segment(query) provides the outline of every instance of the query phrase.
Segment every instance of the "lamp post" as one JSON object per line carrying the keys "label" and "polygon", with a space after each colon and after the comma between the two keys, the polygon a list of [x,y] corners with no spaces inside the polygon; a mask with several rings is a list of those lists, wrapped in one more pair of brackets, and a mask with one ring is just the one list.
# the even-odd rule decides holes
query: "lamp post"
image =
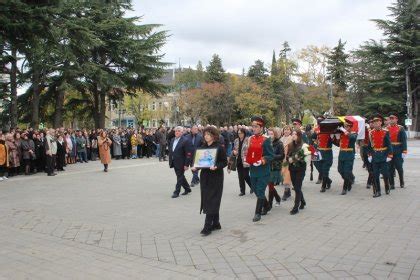
{"label": "lamp post", "polygon": [[410,73],[410,69],[412,69],[418,66],[419,65],[413,65],[411,66],[406,68],[405,75],[406,73],[406,94],[407,99],[406,103],[407,109],[407,120],[406,124],[408,128],[407,135],[408,133],[407,137],[410,138],[411,134],[412,126],[412,117],[413,119],[412,110],[412,98],[411,94],[412,94],[409,75]]}

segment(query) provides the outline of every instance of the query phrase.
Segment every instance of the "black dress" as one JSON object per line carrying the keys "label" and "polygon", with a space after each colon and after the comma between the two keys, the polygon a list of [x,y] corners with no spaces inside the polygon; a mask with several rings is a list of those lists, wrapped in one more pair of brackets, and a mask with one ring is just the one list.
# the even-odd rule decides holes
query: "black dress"
{"label": "black dress", "polygon": [[62,171],[64,171],[65,159],[66,150],[64,144],[65,146],[65,144],[64,140],[61,144],[58,140],[57,142],[57,151],[56,166],[57,170]]}
{"label": "black dress", "polygon": [[203,148],[217,148],[216,163],[217,170],[203,169],[201,170],[200,175],[201,201],[200,213],[202,212],[206,214],[218,214],[219,212],[223,190],[224,173],[223,168],[227,167],[227,158],[225,150],[219,143],[215,142],[209,146],[205,143],[200,146]]}

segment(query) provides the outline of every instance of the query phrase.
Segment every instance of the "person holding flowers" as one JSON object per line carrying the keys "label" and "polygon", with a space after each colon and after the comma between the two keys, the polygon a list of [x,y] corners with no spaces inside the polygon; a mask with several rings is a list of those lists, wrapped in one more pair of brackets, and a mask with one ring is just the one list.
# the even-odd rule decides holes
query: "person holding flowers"
{"label": "person holding flowers", "polygon": [[303,195],[302,188],[302,184],[304,179],[307,166],[307,162],[308,158],[311,154],[308,144],[304,143],[302,139],[302,131],[299,129],[294,129],[292,133],[292,142],[288,146],[285,164],[289,167],[290,174],[293,187],[295,193],[295,197],[294,206],[290,213],[292,215],[299,213],[299,209],[304,209],[306,202]]}

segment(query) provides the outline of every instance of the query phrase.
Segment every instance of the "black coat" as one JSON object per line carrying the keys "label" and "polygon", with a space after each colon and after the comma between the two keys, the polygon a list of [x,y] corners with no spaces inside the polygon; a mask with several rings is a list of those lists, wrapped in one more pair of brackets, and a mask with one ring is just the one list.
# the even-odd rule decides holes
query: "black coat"
{"label": "black coat", "polygon": [[271,170],[281,170],[282,168],[282,163],[285,157],[284,148],[283,142],[278,139],[275,139],[272,143],[273,148],[274,156],[273,160],[271,164]]}
{"label": "black coat", "polygon": [[200,173],[201,204],[200,209],[200,213],[202,212],[206,214],[215,214],[219,213],[223,189],[224,173],[223,168],[227,167],[227,158],[225,150],[219,143],[214,143],[210,146],[207,146],[207,144],[203,144],[201,147],[205,148],[210,147],[217,147],[216,164],[217,170],[202,169]]}
{"label": "black coat", "polygon": [[169,164],[170,168],[182,169],[186,166],[190,166],[191,165],[192,157],[192,149],[190,141],[183,136],[181,136],[179,141],[176,146],[175,150],[173,150],[173,146],[175,139],[175,138],[172,139],[168,148],[169,148]]}
{"label": "black coat", "polygon": [[197,133],[195,137],[195,141],[193,145],[192,141],[193,137],[191,133],[185,136],[190,142],[192,146],[194,152],[197,148],[199,148],[203,143],[203,136],[199,133]]}

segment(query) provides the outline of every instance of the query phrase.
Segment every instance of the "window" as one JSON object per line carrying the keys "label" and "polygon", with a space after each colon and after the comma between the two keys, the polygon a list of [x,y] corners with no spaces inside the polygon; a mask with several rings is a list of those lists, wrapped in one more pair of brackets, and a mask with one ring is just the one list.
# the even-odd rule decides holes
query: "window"
{"label": "window", "polygon": [[128,119],[127,122],[127,127],[134,127],[134,120],[132,119]]}
{"label": "window", "polygon": [[152,110],[155,111],[156,109],[156,102],[153,102],[152,105]]}
{"label": "window", "polygon": [[162,102],[157,103],[159,104],[159,108],[158,106],[159,110],[162,110]]}
{"label": "window", "polygon": [[152,121],[152,127],[157,127],[157,121],[158,120],[154,119]]}

